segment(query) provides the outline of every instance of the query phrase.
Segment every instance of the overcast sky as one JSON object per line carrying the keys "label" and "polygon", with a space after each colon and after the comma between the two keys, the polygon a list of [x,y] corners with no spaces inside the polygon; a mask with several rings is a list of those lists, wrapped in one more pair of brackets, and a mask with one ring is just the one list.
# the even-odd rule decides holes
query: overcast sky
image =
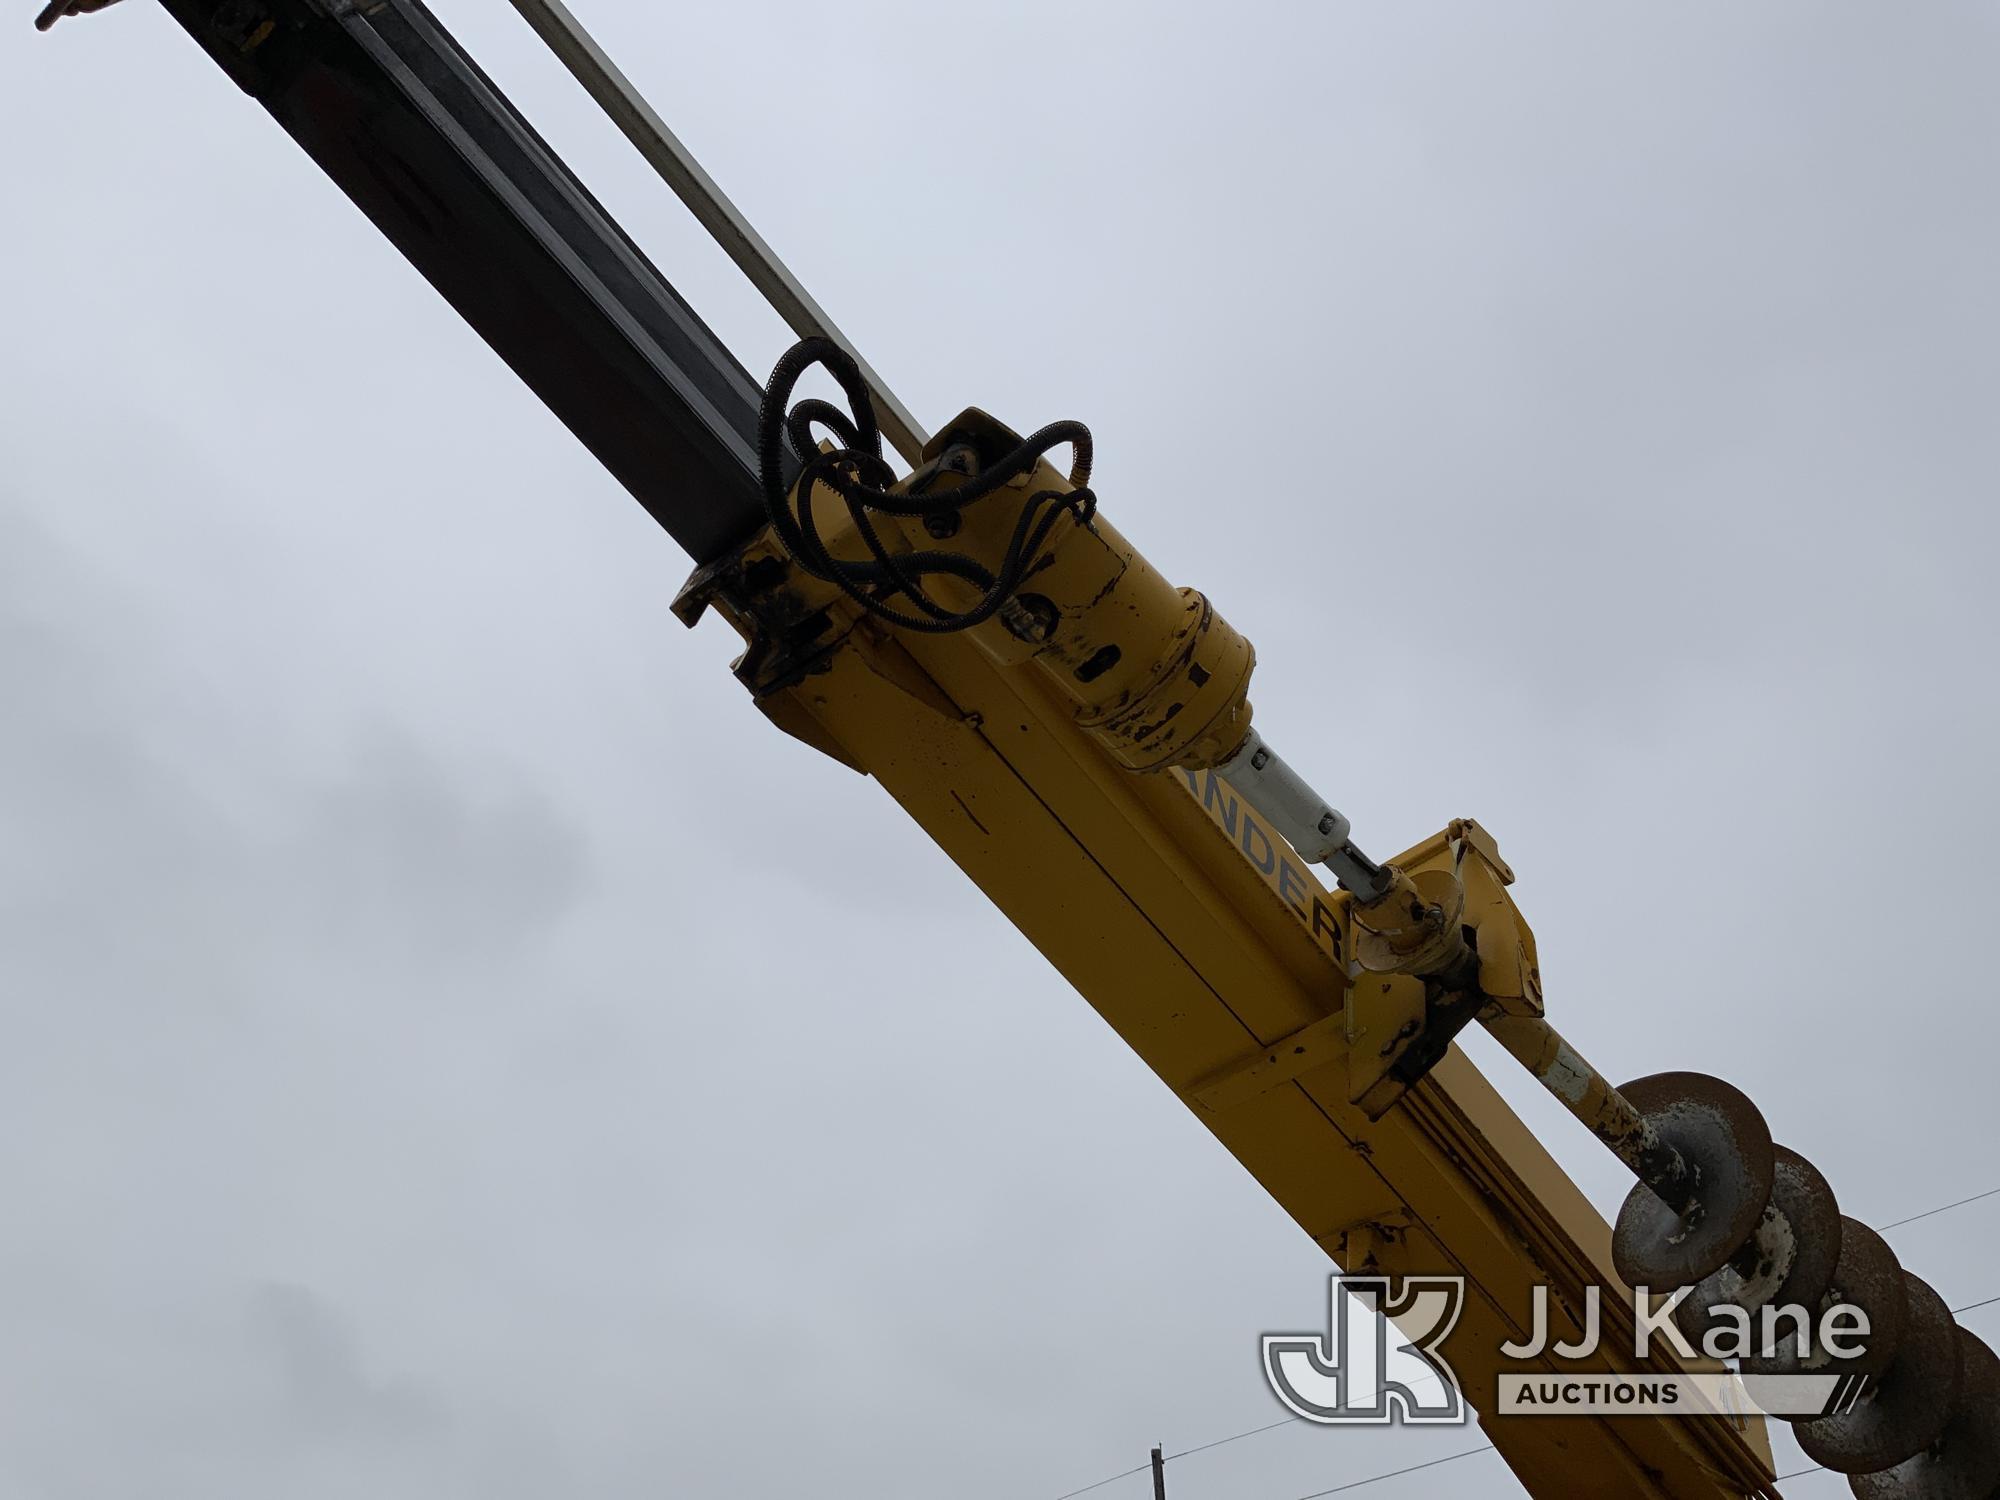
{"label": "overcast sky", "polygon": [[[1282,1416],[1258,1374],[1257,1335],[1323,1316],[1326,1263],[1289,1220],[879,790],[768,728],[727,672],[734,635],[669,616],[686,560],[308,162],[153,6],[137,2],[37,37],[15,3],[0,44],[0,1024],[0,1500],[708,1495],[1038,1500]],[[976,403],[1020,428],[1074,415],[1096,430],[1102,504],[1167,575],[1205,589],[1259,647],[1258,720],[1384,855],[1468,814],[1495,830],[1519,875],[1558,1025],[1614,1075],[1699,1067],[1744,1085],[1860,1218],[1884,1223],[1996,1185],[1992,944],[2000,364],[2000,22],[1989,4],[1543,4],[646,5],[571,3],[926,423]],[[438,9],[757,373],[787,337],[500,0],[439,0]],[[1173,1500],[1283,1500],[1476,1444],[1477,1433],[1330,1432],[1295,1425],[1175,1462]],[[2000,1198],[1897,1231],[1895,1248],[1955,1306],[2000,1293]],[[1473,1050],[1607,1211],[1622,1193],[1616,1165],[1482,1046]],[[1364,1491],[1371,1498],[1522,1493],[1491,1454]],[[1144,1500],[1142,1476],[1092,1493]]]}

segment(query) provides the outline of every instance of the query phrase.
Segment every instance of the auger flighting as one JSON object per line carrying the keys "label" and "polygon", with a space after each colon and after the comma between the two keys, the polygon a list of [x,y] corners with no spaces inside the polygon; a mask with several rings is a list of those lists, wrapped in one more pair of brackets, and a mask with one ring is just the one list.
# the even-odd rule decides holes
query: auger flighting
{"label": "auger flighting", "polygon": [[[1664,1073],[1614,1087],[1542,1017],[1538,975],[1526,988],[1533,1004],[1513,1005],[1478,995],[1482,953],[1497,947],[1490,932],[1468,924],[1459,876],[1421,884],[1389,865],[1372,901],[1355,894],[1354,926],[1381,939],[1357,946],[1357,962],[1376,971],[1410,973],[1430,984],[1432,1007],[1447,1010],[1470,993],[1484,1028],[1638,1178],[1616,1217],[1612,1246],[1615,1268],[1628,1286],[1674,1297],[1673,1319],[1688,1339],[1710,1355],[1734,1357],[1752,1398],[1766,1377],[1808,1374],[1860,1377],[1857,1396],[1829,1414],[1780,1413],[1812,1461],[1849,1477],[1853,1493],[1867,1500],[1994,1500],[2000,1485],[2000,1361],[1984,1342],[1960,1326],[1930,1284],[1904,1270],[1878,1232],[1841,1213],[1833,1190],[1813,1164],[1773,1140],[1762,1114],[1747,1096],[1723,1080],[1692,1072]],[[1478,826],[1464,823],[1460,867]]]}

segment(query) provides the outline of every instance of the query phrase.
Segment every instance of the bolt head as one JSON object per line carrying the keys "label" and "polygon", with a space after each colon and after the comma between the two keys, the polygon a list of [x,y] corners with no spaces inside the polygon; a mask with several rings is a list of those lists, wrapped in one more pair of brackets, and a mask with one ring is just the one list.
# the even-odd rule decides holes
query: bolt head
{"label": "bolt head", "polygon": [[1333,814],[1329,813],[1321,818],[1318,828],[1321,833],[1327,835],[1334,833],[1338,826],[1337,820]]}
{"label": "bolt head", "polygon": [[1267,767],[1271,759],[1270,752],[1266,749],[1261,748],[1252,753],[1251,766],[1253,770],[1261,771]]}

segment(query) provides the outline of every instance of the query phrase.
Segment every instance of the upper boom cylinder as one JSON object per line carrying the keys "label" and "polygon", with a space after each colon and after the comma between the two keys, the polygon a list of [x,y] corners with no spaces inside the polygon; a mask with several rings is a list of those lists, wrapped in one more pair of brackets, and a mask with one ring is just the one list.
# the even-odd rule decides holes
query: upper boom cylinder
{"label": "upper boom cylinder", "polygon": [[[1087,522],[1063,516],[1012,600],[969,633],[990,656],[1009,664],[1033,661],[1075,706],[1077,723],[1123,767],[1136,771],[1212,768],[1228,760],[1244,742],[1253,713],[1247,696],[1255,650],[1197,591],[1171,586],[1100,513]],[[1028,496],[1044,490],[1071,492],[1069,482],[1045,461],[955,514],[957,531],[926,531],[926,522],[911,521],[906,528],[916,546],[935,547],[942,541],[977,558],[992,559],[1004,554]],[[963,482],[977,472],[981,456],[1014,449],[1020,438],[981,411],[963,413],[927,451],[940,462],[929,484],[930,493]],[[940,597],[967,584],[940,578],[935,588]]]}

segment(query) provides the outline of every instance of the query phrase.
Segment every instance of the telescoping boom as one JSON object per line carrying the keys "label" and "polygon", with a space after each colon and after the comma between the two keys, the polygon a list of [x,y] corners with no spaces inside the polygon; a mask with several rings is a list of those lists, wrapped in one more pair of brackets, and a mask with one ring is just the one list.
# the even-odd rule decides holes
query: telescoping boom
{"label": "telescoping boom", "polygon": [[[803,337],[760,386],[419,0],[159,0],[169,15],[282,126],[686,551],[696,565],[675,606],[688,623],[714,609],[743,636],[734,671],[764,716],[798,741],[878,780],[1328,1254],[1348,1272],[1464,1278],[1450,1361],[1503,1459],[1538,1497],[1775,1495],[1762,1418],[1739,1410],[1671,1422],[1607,1412],[1531,1421],[1505,1400],[1510,1379],[1721,1376],[1713,1335],[1758,1323],[1766,1332],[1730,1357],[1751,1396],[1809,1377],[1838,1397],[1809,1409],[1763,1399],[1812,1457],[1871,1500],[1986,1500],[2000,1490],[2000,1363],[1867,1228],[1842,1214],[1825,1176],[1779,1144],[1750,1099],[1704,1074],[1658,1074],[1616,1087],[1549,1023],[1534,941],[1494,835],[1464,817],[1388,859],[1365,853],[1352,823],[1285,758],[1250,703],[1254,650],[1206,598],[1161,577],[1100,507],[1088,429],[1062,420],[1023,436],[974,407],[927,434],[557,0],[513,2]],[[1609,1226],[1453,1041],[1482,1025],[1633,1173],[1631,1192]],[[1866,1335],[1843,1343],[1815,1337],[1830,1311],[1858,1314]],[[833,374],[845,404],[793,397],[813,367]],[[39,23],[104,9],[115,0],[54,0]],[[1634,1336],[1663,1320],[1708,1354]]]}

